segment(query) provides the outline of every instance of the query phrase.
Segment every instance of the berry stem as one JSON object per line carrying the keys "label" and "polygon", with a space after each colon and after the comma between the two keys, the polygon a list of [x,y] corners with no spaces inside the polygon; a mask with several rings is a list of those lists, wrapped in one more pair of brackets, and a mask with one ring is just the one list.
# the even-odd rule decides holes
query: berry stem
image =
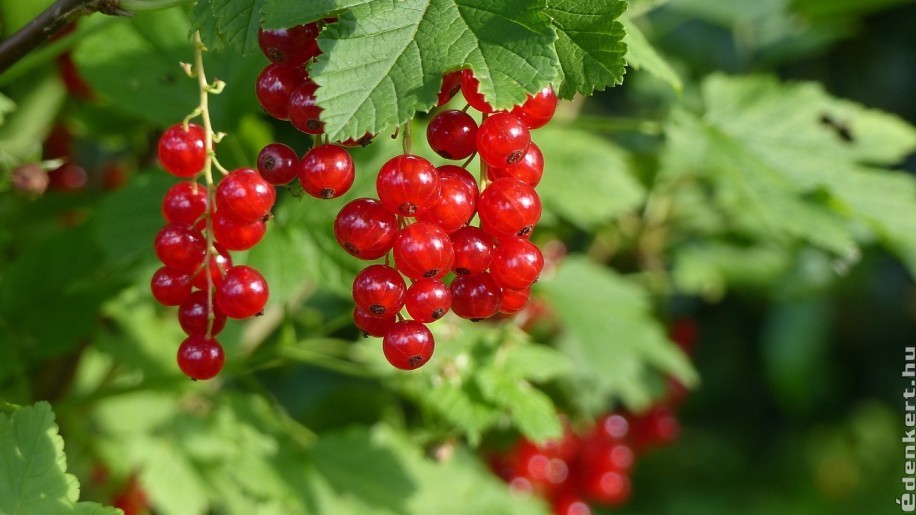
{"label": "berry stem", "polygon": [[[482,193],[487,186],[489,181],[488,176],[488,166],[483,159],[480,159],[479,164],[480,164],[479,179],[479,191]],[[488,113],[482,113],[481,125],[488,117]],[[476,151],[475,154],[471,156],[470,160],[476,155]]]}
{"label": "berry stem", "polygon": [[412,146],[412,118],[405,123],[404,128],[403,136],[402,137],[403,153],[407,155],[411,154]]}

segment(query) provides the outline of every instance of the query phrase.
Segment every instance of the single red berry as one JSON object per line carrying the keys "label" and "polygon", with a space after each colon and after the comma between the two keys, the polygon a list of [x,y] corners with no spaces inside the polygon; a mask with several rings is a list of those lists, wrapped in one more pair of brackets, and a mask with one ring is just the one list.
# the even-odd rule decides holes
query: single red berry
{"label": "single red berry", "polygon": [[540,181],[542,177],[544,169],[544,161],[543,156],[538,146],[532,141],[522,160],[512,165],[508,165],[504,168],[488,167],[487,172],[488,179],[492,181],[500,178],[511,177],[519,179],[532,187],[536,187]]}
{"label": "single red berry", "polygon": [[291,67],[300,66],[318,55],[320,51],[317,44],[317,40],[320,30],[318,22],[281,29],[268,29],[260,28],[258,34],[258,44],[265,56],[273,62]]}
{"label": "single red berry", "polygon": [[449,311],[451,304],[451,292],[448,286],[439,279],[431,278],[416,281],[407,289],[405,301],[406,310],[414,320],[424,323],[430,323],[439,319]]}
{"label": "single red berry", "polygon": [[452,296],[452,311],[460,317],[476,321],[491,317],[497,313],[500,307],[501,295],[500,288],[488,273],[481,273],[472,275],[458,275],[451,284]]}
{"label": "single red berry", "polygon": [[363,332],[365,336],[384,337],[390,329],[397,321],[397,317],[394,315],[383,317],[374,316],[362,311],[359,307],[355,307],[353,314],[354,323]]}
{"label": "single red berry", "polygon": [[165,306],[176,306],[182,304],[191,294],[191,278],[188,273],[165,267],[160,267],[153,275],[151,279],[151,290],[156,301]]}
{"label": "single red berry", "polygon": [[516,289],[523,289],[530,286],[537,279],[544,267],[544,258],[538,247],[529,241],[515,238],[508,238],[500,241],[495,250],[490,267],[490,272],[496,282],[503,288]]}
{"label": "single red berry", "polygon": [[355,167],[349,152],[338,145],[329,144],[314,147],[303,156],[298,166],[298,176],[303,189],[309,194],[317,198],[327,199],[336,198],[347,192],[352,185],[355,177]]}
{"label": "single red berry", "polygon": [[450,238],[447,233],[435,224],[419,221],[401,229],[396,237],[393,249],[394,261],[398,270],[406,276],[417,280],[425,278],[440,278],[450,271],[454,258],[454,254]]}
{"label": "single red berry", "polygon": [[437,201],[430,207],[416,216],[416,220],[429,222],[439,226],[447,233],[452,233],[469,223],[476,211],[476,200],[464,184],[455,179],[449,178],[440,178],[440,195]]}
{"label": "single red berry", "polygon": [[540,217],[542,208],[539,197],[532,187],[517,179],[511,178],[503,178],[492,182],[480,196],[477,206],[482,228],[499,238],[515,236],[520,237],[529,236]]}
{"label": "single red berry", "polygon": [[163,228],[157,235],[155,241],[155,252],[162,263],[169,267],[182,272],[189,273],[195,272],[205,259],[206,249],[206,241],[201,232],[184,224],[170,224]]}
{"label": "single red berry", "polygon": [[554,497],[551,503],[554,515],[592,515],[591,509],[588,503],[581,497],[576,488],[571,487],[567,487],[561,489]]}
{"label": "single red berry", "polygon": [[489,268],[492,258],[494,243],[492,237],[478,227],[468,226],[462,228],[451,234],[451,238],[455,256],[452,269],[455,273],[465,275],[482,273]]}
{"label": "single red berry", "polygon": [[455,160],[464,159],[472,155],[476,149],[476,138],[478,127],[473,118],[465,112],[457,110],[447,110],[439,113],[432,118],[427,128],[427,139],[431,148],[443,158]]}
{"label": "single red berry", "polygon": [[631,421],[631,437],[634,447],[639,450],[655,446],[668,444],[676,440],[680,433],[680,424],[676,416],[670,407],[662,405],[656,405],[647,412],[635,417]]}
{"label": "single red berry", "polygon": [[193,177],[203,169],[207,155],[205,144],[205,132],[203,128],[193,123],[189,123],[186,131],[183,124],[176,124],[165,131],[160,138],[158,145],[158,155],[160,162],[165,170],[175,176],[185,178]]}
{"label": "single red berry", "polygon": [[443,178],[452,178],[457,180],[466,186],[471,193],[476,205],[476,201],[479,196],[479,189],[476,178],[466,169],[456,165],[445,165],[435,168],[441,180]]}
{"label": "single red berry", "polygon": [[630,431],[630,422],[627,417],[619,413],[610,413],[598,419],[596,426],[596,432],[599,437],[606,440],[623,440],[629,437]]}
{"label": "single red berry", "polygon": [[489,166],[498,167],[503,167],[517,163],[522,160],[530,144],[531,138],[527,127],[512,113],[500,112],[490,116],[482,122],[477,133],[476,145],[481,159]]}
{"label": "single red berry", "polygon": [[584,495],[587,499],[594,503],[606,506],[622,506],[629,498],[631,490],[631,485],[629,477],[624,473],[616,471],[594,471],[584,476],[581,487]]}
{"label": "single red berry", "polygon": [[[209,321],[208,317],[210,312],[208,296],[206,290],[199,290],[192,293],[180,306],[178,312],[178,319],[181,326],[187,335],[196,335],[205,336],[207,332]],[[214,337],[222,331],[225,326],[227,318],[213,302],[213,308],[214,318],[209,336]]]}
{"label": "single red berry", "polygon": [[472,70],[463,70],[461,80],[461,91],[467,102],[469,104],[477,110],[483,113],[492,113],[494,110],[479,91],[479,82],[474,76]]}
{"label": "single red berry", "polygon": [[79,191],[85,188],[88,183],[88,173],[85,168],[75,163],[70,162],[66,162],[57,168],[48,172],[48,189],[69,192]]}
{"label": "single red berry", "polygon": [[286,185],[297,177],[299,159],[295,151],[288,146],[280,143],[272,143],[265,146],[259,153],[257,163],[259,172],[264,180],[275,185]]}
{"label": "single red berry", "polygon": [[185,339],[181,344],[178,350],[177,360],[180,369],[189,377],[195,380],[204,380],[214,378],[223,368],[225,358],[222,347],[215,339],[199,335],[192,335]]}
{"label": "single red berry", "polygon": [[229,210],[242,221],[253,222],[260,220],[270,213],[276,199],[276,191],[274,186],[265,180],[256,170],[249,168],[240,168],[231,172],[221,180],[217,188],[215,198],[218,210]]}
{"label": "single red berry", "polygon": [[383,206],[380,201],[368,198],[359,198],[348,203],[340,211],[335,219],[334,226],[334,234],[337,241],[348,253],[360,259],[369,260],[377,259],[385,255],[392,247],[398,232],[397,222],[394,214]]}
{"label": "single red berry", "polygon": [[421,323],[410,320],[406,320],[397,323],[392,326],[384,337],[382,346],[385,357],[395,367],[404,370],[413,370],[425,364],[432,356],[434,349],[434,340],[430,331]]}
{"label": "single red berry", "polygon": [[396,315],[404,305],[406,288],[405,282],[398,271],[386,265],[376,264],[367,267],[358,273],[353,282],[352,293],[355,304],[361,310],[367,314],[378,317],[388,317]]}
{"label": "single red berry", "polygon": [[462,70],[456,71],[444,74],[441,87],[437,96],[437,107],[445,104],[451,100],[461,89]]}
{"label": "single red berry", "polygon": [[414,216],[434,203],[439,193],[439,176],[434,166],[427,160],[421,157],[413,155],[398,155],[384,164],[377,175],[376,186],[379,198],[386,207],[396,214],[404,216]]}
{"label": "single red berry", "polygon": [[269,296],[268,284],[262,275],[255,269],[246,265],[239,265],[228,269],[222,283],[216,291],[215,299],[218,307],[226,316],[236,319],[244,319],[258,314],[263,311]]}
{"label": "single red berry", "polygon": [[291,124],[299,130],[309,134],[315,135],[324,134],[324,124],[320,119],[320,114],[323,109],[317,106],[316,93],[318,86],[310,80],[307,80],[301,84],[292,92],[289,100],[288,115]]}
{"label": "single red berry", "polygon": [[293,91],[307,79],[307,74],[303,69],[275,64],[269,64],[261,73],[257,79],[256,86],[256,95],[259,102],[266,112],[275,118],[282,120],[289,120],[288,108]]}
{"label": "single red berry", "polygon": [[212,217],[213,238],[228,250],[239,251],[250,249],[260,241],[266,232],[266,223],[262,220],[251,222],[243,221],[227,210],[218,210]]}
{"label": "single red berry", "polygon": [[524,103],[512,109],[511,113],[517,116],[526,126],[530,131],[541,127],[547,124],[552,118],[555,112],[558,103],[557,96],[549,84],[534,95],[529,95]]}
{"label": "single red berry", "polygon": [[171,187],[164,196],[161,209],[163,216],[167,223],[178,223],[192,226],[196,224],[206,211],[208,199],[208,191],[206,187],[196,182],[179,182]]}
{"label": "single red berry", "polygon": [[[214,242],[215,253],[211,252],[209,260],[209,269],[212,285],[218,287],[222,282],[226,272],[232,265],[232,260],[228,250],[220,243]],[[201,268],[193,277],[192,282],[193,287],[203,290],[209,290],[206,268]]]}
{"label": "single red berry", "polygon": [[501,300],[499,313],[510,315],[518,312],[526,307],[531,295],[531,286],[521,289],[512,289],[501,287]]}

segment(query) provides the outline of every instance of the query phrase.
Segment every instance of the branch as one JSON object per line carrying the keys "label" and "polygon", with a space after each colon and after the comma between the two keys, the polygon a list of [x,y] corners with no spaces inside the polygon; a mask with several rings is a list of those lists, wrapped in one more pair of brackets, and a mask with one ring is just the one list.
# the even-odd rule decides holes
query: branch
{"label": "branch", "polygon": [[48,40],[65,26],[79,17],[97,12],[112,15],[127,15],[130,14],[120,8],[120,0],[57,0],[47,9],[14,34],[0,43],[0,73],[4,72],[34,49]]}

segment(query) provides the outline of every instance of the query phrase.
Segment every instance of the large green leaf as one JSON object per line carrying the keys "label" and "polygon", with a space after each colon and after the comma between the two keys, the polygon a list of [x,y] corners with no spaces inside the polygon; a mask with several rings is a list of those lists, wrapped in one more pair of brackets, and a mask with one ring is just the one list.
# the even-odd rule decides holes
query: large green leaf
{"label": "large green leaf", "polygon": [[79,494],[79,483],[74,476],[66,472],[66,457],[63,451],[64,443],[54,419],[54,415],[49,404],[44,401],[34,405],[17,409],[10,415],[0,413],[0,512],[11,515],[82,514],[115,515],[122,512],[114,508],[106,508],[93,503],[78,502]]}
{"label": "large green leaf", "polygon": [[213,50],[231,49],[244,55],[258,50],[258,32],[260,25],[261,8],[265,0],[199,0],[191,12],[191,20],[192,28],[200,31],[202,40]]}
{"label": "large green leaf", "polygon": [[621,17],[621,21],[626,31],[625,43],[627,48],[626,60],[628,65],[638,70],[645,70],[670,85],[677,91],[681,91],[683,84],[681,79],[666,60],[656,50],[633,20]]}

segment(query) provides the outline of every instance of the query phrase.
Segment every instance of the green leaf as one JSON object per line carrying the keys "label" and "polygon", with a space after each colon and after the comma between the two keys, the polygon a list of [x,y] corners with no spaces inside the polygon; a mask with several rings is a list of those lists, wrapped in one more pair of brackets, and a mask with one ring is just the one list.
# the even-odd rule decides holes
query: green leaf
{"label": "green leaf", "polygon": [[606,223],[615,216],[638,207],[643,202],[646,193],[643,187],[633,176],[627,153],[605,139],[575,129],[545,127],[534,132],[534,137],[545,158],[546,168],[538,189],[546,211],[554,213],[587,230]]}
{"label": "green leaf", "polygon": [[525,380],[501,370],[491,367],[481,370],[475,377],[485,397],[508,411],[514,423],[525,437],[536,442],[541,442],[562,436],[562,428],[556,409],[549,397],[535,388]]}
{"label": "green leaf", "polygon": [[698,294],[715,301],[725,294],[729,285],[736,285],[766,287],[770,286],[790,269],[791,264],[788,252],[784,249],[774,246],[765,245],[746,247],[720,242],[711,241],[703,243],[683,245],[674,252],[673,267],[674,281],[680,291]]}
{"label": "green leaf", "polygon": [[617,397],[637,413],[648,406],[654,398],[646,380],[651,371],[669,374],[690,386],[697,382],[696,374],[687,357],[672,343],[667,340],[663,326],[651,315],[648,291],[621,277],[610,269],[597,266],[581,258],[571,257],[565,260],[553,278],[540,284],[565,328],[559,339],[561,348],[573,362],[576,373],[570,380],[577,385],[577,392],[589,392],[588,397],[581,399],[588,409],[597,410],[605,409],[611,399]]}
{"label": "green leaf", "polygon": [[6,122],[6,115],[10,114],[16,110],[16,104],[8,97],[0,93],[0,125]]}
{"label": "green leaf", "polygon": [[193,28],[201,31],[201,37],[203,42],[214,50],[221,50],[227,48],[234,50],[244,55],[258,50],[258,32],[260,25],[260,11],[265,0],[199,0],[191,12],[191,23]]}
{"label": "green leaf", "polygon": [[661,56],[634,22],[624,16],[621,20],[626,32],[624,40],[627,50],[626,60],[628,65],[638,70],[644,70],[670,85],[676,91],[681,92],[683,85],[682,80],[672,68],[670,64]]}
{"label": "green leaf", "polygon": [[551,18],[558,37],[555,45],[560,64],[560,72],[555,84],[559,98],[571,99],[575,93],[591,95],[594,91],[622,83],[627,47],[623,40],[625,34],[623,25],[615,20],[628,8],[624,0],[607,0],[600,2],[592,0],[549,0],[546,14]]}
{"label": "green leaf", "polygon": [[66,457],[63,451],[64,443],[54,419],[54,414],[47,402],[40,402],[32,406],[19,408],[10,415],[0,413],[0,512],[12,515],[79,514],[114,515],[122,512],[114,508],[106,508],[93,503],[77,502],[79,497],[79,483],[74,476],[66,472]]}

